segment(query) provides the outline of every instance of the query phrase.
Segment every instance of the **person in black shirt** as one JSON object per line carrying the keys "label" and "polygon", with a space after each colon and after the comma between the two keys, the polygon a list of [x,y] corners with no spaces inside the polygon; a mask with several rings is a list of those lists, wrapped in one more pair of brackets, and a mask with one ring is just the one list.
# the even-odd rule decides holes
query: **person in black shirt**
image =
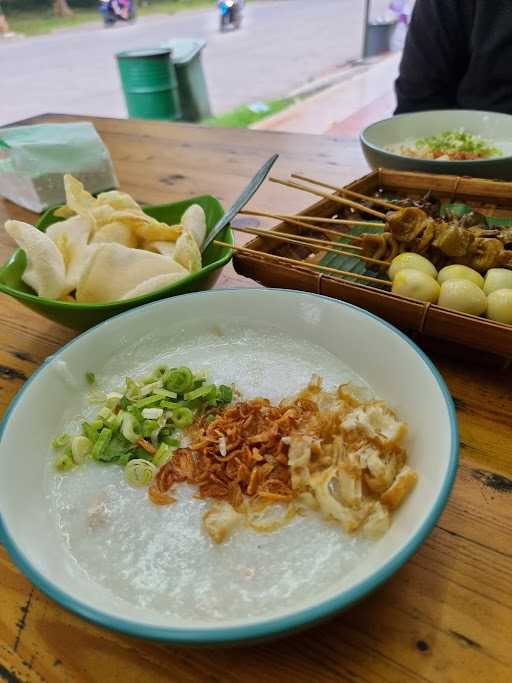
{"label": "person in black shirt", "polygon": [[469,109],[494,111],[512,114],[512,0],[416,0],[406,41],[399,72],[395,85],[397,100],[396,114],[435,109]]}

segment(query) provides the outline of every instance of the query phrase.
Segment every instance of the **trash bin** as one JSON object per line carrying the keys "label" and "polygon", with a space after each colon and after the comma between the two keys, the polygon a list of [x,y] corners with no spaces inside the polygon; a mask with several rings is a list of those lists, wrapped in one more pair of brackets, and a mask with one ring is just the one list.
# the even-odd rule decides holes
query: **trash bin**
{"label": "trash bin", "polygon": [[119,71],[128,112],[130,118],[175,120],[181,118],[181,112],[177,80],[175,68],[171,60],[171,49],[159,48],[149,48],[126,51],[116,54]]}
{"label": "trash bin", "polygon": [[390,50],[392,34],[395,27],[396,21],[387,21],[372,21],[368,23],[366,34],[363,57],[366,58],[375,56]]}
{"label": "trash bin", "polygon": [[205,78],[201,60],[201,52],[207,42],[200,39],[173,39],[163,43],[162,47],[170,49],[172,53],[172,61],[175,66],[183,121],[196,122],[211,115],[211,111]]}

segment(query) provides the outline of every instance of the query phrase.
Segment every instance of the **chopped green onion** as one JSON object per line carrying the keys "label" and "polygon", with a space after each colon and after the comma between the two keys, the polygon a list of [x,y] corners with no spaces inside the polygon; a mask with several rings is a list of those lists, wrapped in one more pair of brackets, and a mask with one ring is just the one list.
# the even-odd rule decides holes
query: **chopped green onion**
{"label": "chopped green onion", "polygon": [[59,454],[54,461],[54,465],[56,469],[62,472],[71,470],[75,464],[71,455],[70,449],[66,449],[64,453]]}
{"label": "chopped green onion", "polygon": [[52,443],[52,447],[57,450],[65,447],[69,445],[71,437],[68,434],[64,433],[56,437],[55,437]]}
{"label": "chopped green onion", "polygon": [[151,376],[154,382],[154,380],[160,380],[164,378],[167,374],[169,370],[168,366],[164,365],[161,365],[156,367]]}
{"label": "chopped green onion", "polygon": [[92,428],[90,423],[86,422],[83,422],[81,426],[83,435],[87,437],[90,441],[95,442],[98,437],[98,431]]}
{"label": "chopped green onion", "polygon": [[109,408],[105,406],[99,411],[97,415],[97,419],[100,420],[104,421],[112,417],[112,412]]}
{"label": "chopped green onion", "polygon": [[98,460],[109,443],[112,436],[112,431],[107,428],[103,428],[101,431],[97,440],[94,444],[91,455],[93,459]]}
{"label": "chopped green onion", "polygon": [[155,392],[154,391],[154,390],[163,388],[162,387],[162,381],[160,380],[158,381],[150,381],[152,382],[145,385],[144,385],[140,391],[140,396],[142,397],[147,396]]}
{"label": "chopped green onion", "polygon": [[177,393],[164,389],[158,388],[154,390],[154,394],[162,397],[169,398],[177,398]]}
{"label": "chopped green onion", "polygon": [[426,148],[434,152],[440,152],[444,154],[448,154],[454,152],[467,152],[476,154],[481,158],[487,158],[493,156],[501,156],[502,152],[499,148],[491,146],[490,142],[480,136],[467,132],[462,128],[456,130],[446,131],[430,137],[420,138],[416,141],[416,147],[422,148]]}
{"label": "chopped green onion", "polygon": [[138,408],[133,404],[127,408],[127,412],[131,413],[138,422],[142,422],[143,419],[141,410]]}
{"label": "chopped green onion", "polygon": [[157,470],[156,466],[144,459],[136,459],[129,461],[125,467],[125,479],[131,486],[138,487],[145,487],[149,485],[155,476]]}
{"label": "chopped green onion", "polygon": [[142,417],[146,419],[157,420],[161,418],[163,414],[163,409],[161,408],[144,408],[142,411]]}
{"label": "chopped green onion", "polygon": [[135,407],[140,408],[138,409],[150,406],[160,402],[162,399],[162,397],[158,395],[154,395],[143,398],[135,403]]}
{"label": "chopped green onion", "polygon": [[162,438],[162,442],[172,448],[178,448],[180,445],[180,441],[176,439],[169,436],[165,436]]}
{"label": "chopped green onion", "polygon": [[179,407],[177,403],[166,401],[162,401],[160,404],[161,407],[166,409],[173,410]]}
{"label": "chopped green onion", "polygon": [[[207,372],[193,374],[188,367],[170,368],[161,364],[146,379],[137,381],[129,377],[125,377],[126,387],[124,394],[115,391],[108,393],[96,391],[90,392],[91,403],[101,403],[99,412],[94,420],[82,422],[82,434],[71,437],[64,433],[53,440],[53,447],[65,450],[54,463],[62,472],[84,462],[89,457],[102,462],[120,463],[129,472],[139,472],[131,462],[138,462],[142,473],[134,475],[141,481],[150,481],[153,475],[151,469],[164,464],[172,455],[172,450],[180,447],[180,440],[172,436],[177,429],[184,429],[192,424],[195,416],[208,413],[208,407],[230,403],[233,399],[233,389],[224,385],[207,384]],[[149,440],[156,450],[154,455],[150,454],[137,443],[141,438]],[[207,421],[214,421],[217,415],[207,415]],[[96,380],[93,373],[88,373],[93,384]]]}
{"label": "chopped green onion", "polygon": [[219,401],[226,404],[230,403],[233,399],[233,392],[232,388],[225,385],[219,385],[217,394]]}
{"label": "chopped green onion", "polygon": [[74,463],[78,464],[82,464],[86,459],[91,450],[92,446],[91,442],[88,438],[84,436],[79,435],[74,437],[71,442],[71,448],[72,456]]}
{"label": "chopped green onion", "polygon": [[121,427],[123,420],[124,414],[121,410],[117,415],[112,414],[111,417],[104,423],[114,432],[118,432]]}
{"label": "chopped green onion", "polygon": [[191,425],[193,421],[193,415],[192,411],[188,408],[184,407],[178,407],[171,415],[171,419],[176,426],[181,429],[187,427]]}
{"label": "chopped green onion", "polygon": [[153,457],[152,455],[148,453],[145,449],[141,447],[137,447],[133,452],[134,453],[134,457],[135,459],[139,459],[146,460],[151,462]]}
{"label": "chopped green onion", "polygon": [[102,429],[104,425],[102,420],[97,420],[90,422],[82,422],[82,431],[85,436],[94,442],[98,439],[98,432]]}
{"label": "chopped green onion", "polygon": [[89,371],[85,373],[85,378],[87,383],[92,386],[93,385],[96,383],[96,378],[94,373]]}
{"label": "chopped green onion", "polygon": [[119,434],[112,437],[106,448],[102,452],[98,459],[100,462],[118,462],[127,450],[126,440]]}
{"label": "chopped green onion", "polygon": [[214,421],[215,421],[216,417],[214,414],[209,414],[206,419],[210,423]]}
{"label": "chopped green onion", "polygon": [[126,465],[129,461],[135,457],[132,451],[124,451],[119,457],[117,461],[122,466]]}
{"label": "chopped green onion", "polygon": [[146,438],[151,436],[152,432],[156,429],[158,429],[158,425],[156,421],[152,420],[144,420],[143,424],[142,425],[142,436]]}
{"label": "chopped green onion", "polygon": [[112,392],[108,394],[107,395],[106,401],[105,403],[106,407],[112,409],[116,408],[122,399],[123,398],[122,394],[121,394],[117,392]]}
{"label": "chopped green onion", "polygon": [[184,395],[184,399],[188,401],[192,401],[209,395],[215,391],[215,385],[209,384],[204,384],[189,392]]}
{"label": "chopped green onion", "polygon": [[121,428],[121,432],[124,437],[130,442],[135,443],[139,440],[141,436],[140,431],[140,426],[133,415],[134,414],[129,413],[125,413],[123,418],[123,422]]}
{"label": "chopped green onion", "polygon": [[128,377],[127,376],[125,380],[126,384],[126,390],[125,394],[128,399],[133,400],[140,395],[140,389],[138,385],[135,381]]}
{"label": "chopped green onion", "polygon": [[171,371],[165,385],[167,389],[174,391],[180,394],[183,394],[188,391],[193,387],[194,378],[190,369],[186,367],[180,367],[182,368],[175,369]]}
{"label": "chopped green onion", "polygon": [[170,447],[166,443],[161,443],[157,451],[153,457],[152,461],[155,466],[159,467],[166,463],[172,455]]}

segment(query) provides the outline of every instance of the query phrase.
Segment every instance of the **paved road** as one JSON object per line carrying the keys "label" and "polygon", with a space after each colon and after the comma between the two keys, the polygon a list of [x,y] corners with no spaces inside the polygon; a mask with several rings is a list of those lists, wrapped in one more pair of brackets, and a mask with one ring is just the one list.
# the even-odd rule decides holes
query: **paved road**
{"label": "paved road", "polygon": [[[217,11],[211,10],[144,18],[134,25],[105,30],[99,24],[30,39],[0,42],[0,125],[46,111],[113,116],[126,116],[113,54],[124,49],[157,45],[171,37],[200,37],[209,41],[203,55],[213,110],[218,113],[244,103],[284,95],[310,80],[324,75],[360,54],[364,0],[267,0],[248,4],[245,9],[243,30],[222,34],[217,31]],[[373,0],[373,11],[377,14],[385,9],[390,0]]]}

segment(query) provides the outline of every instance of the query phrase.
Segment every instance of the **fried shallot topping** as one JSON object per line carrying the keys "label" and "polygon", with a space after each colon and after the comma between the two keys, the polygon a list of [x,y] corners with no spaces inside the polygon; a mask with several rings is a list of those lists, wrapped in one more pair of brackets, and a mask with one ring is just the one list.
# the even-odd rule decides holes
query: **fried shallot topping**
{"label": "fried shallot topping", "polygon": [[255,399],[250,401],[240,402],[226,409],[210,422],[204,417],[192,434],[193,443],[187,448],[178,449],[171,460],[160,469],[149,491],[150,499],[157,504],[166,504],[174,501],[168,494],[175,484],[185,481],[198,487],[199,497],[226,500],[237,510],[242,508],[245,496],[256,497],[273,502],[290,502],[295,495],[291,485],[291,474],[288,464],[288,446],[283,439],[295,430],[307,414],[318,410],[315,403],[302,400],[289,407],[284,405],[274,406],[266,399]]}

